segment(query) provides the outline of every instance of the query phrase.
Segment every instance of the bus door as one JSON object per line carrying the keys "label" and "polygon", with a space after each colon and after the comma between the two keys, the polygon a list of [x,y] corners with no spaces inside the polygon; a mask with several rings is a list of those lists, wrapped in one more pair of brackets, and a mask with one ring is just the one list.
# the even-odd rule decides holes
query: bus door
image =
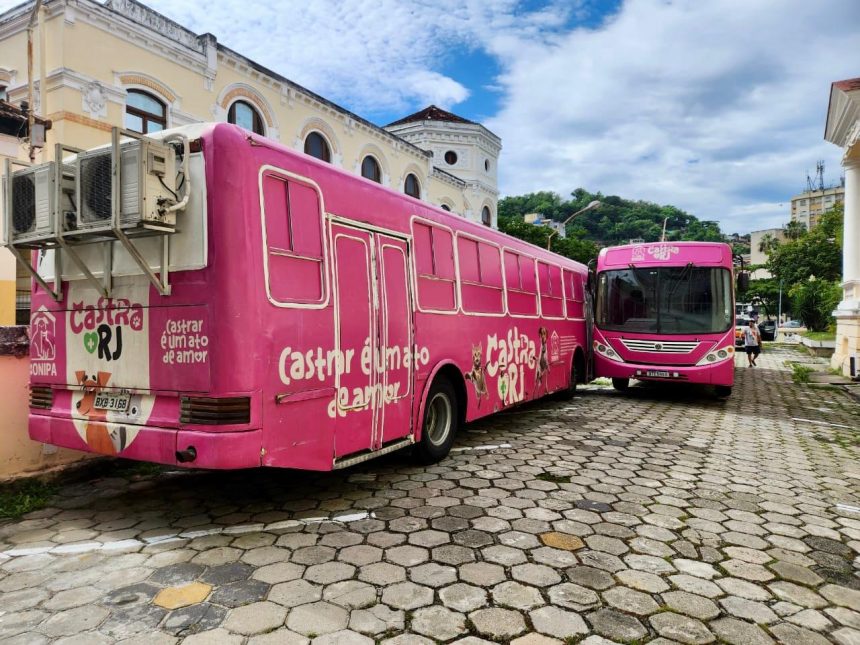
{"label": "bus door", "polygon": [[335,269],[335,345],[340,352],[353,352],[350,369],[337,376],[335,440],[335,458],[370,449],[374,450],[391,439],[410,433],[413,372],[411,360],[404,360],[403,352],[411,346],[412,321],[405,241],[365,230],[334,224],[332,228],[332,241]]}

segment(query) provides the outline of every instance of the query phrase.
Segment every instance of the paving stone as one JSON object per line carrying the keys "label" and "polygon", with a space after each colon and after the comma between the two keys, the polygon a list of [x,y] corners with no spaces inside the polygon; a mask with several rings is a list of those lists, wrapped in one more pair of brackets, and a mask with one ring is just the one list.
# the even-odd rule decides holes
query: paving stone
{"label": "paving stone", "polygon": [[405,626],[405,613],[401,610],[394,610],[384,604],[378,604],[366,609],[356,609],[351,612],[349,624],[350,629],[366,634],[375,635],[382,634],[386,632],[402,630]]}
{"label": "paving stone", "polygon": [[269,584],[256,580],[242,580],[230,583],[217,588],[208,598],[211,603],[229,608],[233,608],[260,601],[266,599],[271,587]]}
{"label": "paving stone", "polygon": [[170,612],[163,621],[160,628],[176,636],[185,636],[217,628],[221,625],[227,613],[227,609],[207,603],[201,603],[184,607]]}
{"label": "paving stone", "polygon": [[706,563],[687,559],[679,558],[672,560],[672,564],[676,567],[679,572],[693,576],[710,580],[718,576],[718,572],[710,565]]}
{"label": "paving stone", "polygon": [[[562,645],[562,641],[557,639],[545,636],[541,634],[531,633],[510,641],[510,645]],[[465,640],[461,641],[457,641],[458,645],[466,645]],[[482,641],[482,643],[490,643],[491,641]],[[604,642],[608,645],[612,645],[607,641]],[[589,645],[595,645],[594,643]]]}
{"label": "paving stone", "polygon": [[244,563],[232,563],[208,568],[200,577],[200,581],[214,586],[221,585],[248,579],[254,572],[254,568]]}
{"label": "paving stone", "polygon": [[584,548],[585,544],[578,536],[555,531],[540,534],[540,538],[543,543],[549,547],[569,551],[575,551]]}
{"label": "paving stone", "polygon": [[615,587],[603,592],[603,599],[611,606],[623,611],[641,616],[653,613],[659,609],[659,606],[650,595],[624,587]]}
{"label": "paving stone", "polygon": [[286,621],[286,626],[293,631],[306,636],[332,633],[345,629],[348,625],[350,615],[348,611],[336,605],[325,602],[316,602],[295,607],[289,611]]}
{"label": "paving stone", "polygon": [[637,590],[652,593],[660,593],[670,588],[663,578],[654,574],[642,571],[632,570],[624,570],[617,573],[616,576],[622,584]]}
{"label": "paving stone", "polygon": [[665,605],[672,610],[700,620],[709,620],[715,618],[720,614],[720,610],[715,603],[705,597],[681,591],[674,591],[661,594]]}
{"label": "paving stone", "polygon": [[315,645],[374,645],[374,640],[355,632],[346,630],[336,632],[319,636],[313,639],[312,644]]}
{"label": "paving stone", "polygon": [[195,581],[207,570],[203,565],[184,562],[164,567],[153,572],[149,577],[149,581],[164,586],[178,586],[190,583]]}
{"label": "paving stone", "polygon": [[[304,566],[286,562],[279,562],[258,568],[252,573],[253,578],[269,584],[275,584],[289,581],[301,578],[305,568]],[[224,565],[227,566],[235,566],[233,565]]]}
{"label": "paving stone", "polygon": [[695,619],[670,612],[665,612],[650,617],[649,620],[652,627],[662,636],[692,645],[702,645],[713,642],[715,638],[703,623]]}
{"label": "paving stone", "polygon": [[821,595],[832,603],[858,611],[860,611],[860,591],[837,585],[825,585],[818,590]]}
{"label": "paving stone", "polygon": [[[483,589],[467,584],[459,583],[444,588],[439,591],[439,598],[446,607],[455,611],[466,613],[476,610],[487,605],[488,599],[487,592]],[[432,601],[432,591],[431,593],[431,603]]]}
{"label": "paving stone", "polygon": [[245,635],[252,635],[266,632],[276,629],[282,625],[286,616],[286,609],[274,603],[265,601],[250,604],[231,610],[223,625],[227,629],[232,632]]}
{"label": "paving stone", "polygon": [[375,604],[377,597],[377,591],[374,586],[355,580],[349,580],[332,584],[325,587],[322,594],[322,598],[327,601],[348,609],[365,608]]}
{"label": "paving stone", "polygon": [[831,618],[841,624],[847,626],[857,629],[860,629],[860,613],[854,611],[843,607],[835,607],[825,609],[824,612]]}
{"label": "paving stone", "polygon": [[776,621],[778,617],[772,610],[762,603],[735,596],[729,596],[719,600],[720,604],[729,615],[751,621],[760,624],[767,624]]}
{"label": "paving stone", "polygon": [[831,633],[831,635],[835,642],[841,645],[860,645],[860,631],[852,629],[847,627],[843,627]]}
{"label": "paving stone", "polygon": [[527,627],[523,618],[518,612],[497,608],[477,610],[469,615],[469,619],[479,634],[486,636],[492,640],[511,639],[525,631]]}
{"label": "paving stone", "polygon": [[269,593],[268,600],[277,603],[286,607],[293,607],[319,600],[322,596],[322,588],[303,580],[296,580],[279,584],[272,587]]}
{"label": "paving stone", "polygon": [[752,581],[766,582],[775,578],[774,574],[763,566],[746,562],[739,560],[725,560],[719,564],[727,573],[728,575]]}
{"label": "paving stone", "polygon": [[768,585],[768,589],[778,598],[804,607],[818,609],[827,605],[827,601],[819,595],[805,587],[800,586],[793,583],[781,581],[777,581]]}
{"label": "paving stone", "polygon": [[724,594],[723,590],[716,584],[710,581],[685,574],[677,574],[679,575],[670,576],[669,579],[675,587],[681,590],[710,598],[714,598]]}
{"label": "paving stone", "polygon": [[541,587],[556,584],[561,581],[561,576],[553,569],[544,565],[528,564],[524,564],[512,567],[511,574],[514,579],[529,584]]}
{"label": "paving stone", "polygon": [[439,606],[425,607],[414,612],[412,616],[411,629],[420,634],[439,640],[449,640],[466,632],[465,615]]}
{"label": "paving stone", "polygon": [[832,642],[824,637],[816,633],[788,623],[780,623],[769,628],[772,634],[777,638],[779,642],[788,645],[828,645]]}
{"label": "paving stone", "polygon": [[491,592],[494,603],[506,607],[510,607],[518,609],[527,610],[544,604],[544,601],[538,589],[513,581],[509,581],[500,584],[493,588]]}
{"label": "paving stone", "polygon": [[383,562],[362,566],[358,573],[358,578],[362,581],[381,586],[392,584],[405,580],[406,574],[403,567],[398,566]]}
{"label": "paving stone", "polygon": [[552,604],[581,612],[598,606],[600,602],[598,594],[593,590],[571,583],[563,583],[549,588],[548,592]]}
{"label": "paving stone", "polygon": [[710,628],[719,639],[731,645],[767,645],[774,642],[759,626],[729,617],[712,621],[709,625]]}
{"label": "paving stone", "polygon": [[431,588],[416,584],[412,582],[404,582],[384,587],[382,595],[382,602],[392,607],[406,610],[410,610],[432,604],[434,594]]}
{"label": "paving stone", "polygon": [[436,588],[452,583],[457,580],[457,570],[453,567],[440,565],[436,563],[428,563],[409,569],[409,577],[414,582]]}
{"label": "paving stone", "polygon": [[99,627],[100,632],[109,636],[116,640],[121,640],[142,634],[151,634],[162,621],[168,612],[157,606],[145,604],[131,604],[112,609],[109,616]]}
{"label": "paving stone", "polygon": [[566,574],[571,582],[593,589],[600,590],[607,589],[614,584],[613,576],[605,571],[588,566],[575,566],[566,570]]}
{"label": "paving stone", "polygon": [[[103,607],[93,606],[91,607],[79,607],[53,614],[39,629],[52,638],[72,635],[97,628],[107,617],[110,612]],[[3,617],[0,628],[6,627],[6,617]]]}
{"label": "paving stone", "polygon": [[329,584],[349,579],[354,575],[356,568],[352,565],[341,562],[329,562],[322,564],[309,566],[305,571],[303,577],[309,581],[320,584]]}
{"label": "paving stone", "polygon": [[154,604],[169,610],[171,610],[202,602],[207,598],[212,589],[211,585],[197,582],[193,582],[184,585],[168,587],[160,591],[153,600]]}
{"label": "paving stone", "polygon": [[830,629],[833,625],[831,621],[822,613],[816,610],[811,609],[807,609],[791,615],[787,617],[787,621],[807,629],[820,632]]}
{"label": "paving stone", "polygon": [[588,628],[584,620],[576,613],[555,607],[544,607],[530,612],[529,616],[535,629],[539,632],[564,639],[588,633]]}
{"label": "paving stone", "polygon": [[635,641],[643,638],[648,634],[648,630],[635,618],[611,609],[600,609],[586,616],[586,620],[596,632],[614,641],[626,642]]}
{"label": "paving stone", "polygon": [[825,581],[820,576],[813,571],[805,567],[787,562],[779,561],[768,566],[779,578],[808,586],[816,586]]}
{"label": "paving stone", "polygon": [[182,641],[183,645],[241,645],[244,639],[243,637],[237,634],[232,634],[224,629],[220,628],[189,636]]}

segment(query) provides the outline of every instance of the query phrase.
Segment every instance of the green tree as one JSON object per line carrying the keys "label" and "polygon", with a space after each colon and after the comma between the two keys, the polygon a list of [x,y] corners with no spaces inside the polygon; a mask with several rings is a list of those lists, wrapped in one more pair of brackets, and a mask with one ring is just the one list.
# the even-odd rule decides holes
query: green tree
{"label": "green tree", "polygon": [[838,282],[811,278],[793,286],[790,291],[794,310],[807,328],[813,331],[825,331],[833,324],[832,314],[842,297],[842,290]]}
{"label": "green tree", "polygon": [[768,270],[777,278],[782,280],[786,286],[796,285],[806,281],[811,275],[820,280],[835,281],[841,279],[842,261],[842,204],[838,203],[835,207],[822,216],[818,225],[810,231],[802,230],[797,238],[788,240],[778,246],[772,251],[767,263]]}
{"label": "green tree", "polygon": [[[744,299],[754,303],[760,303],[763,314],[768,317],[776,317],[779,310],[779,281],[770,277],[769,279],[758,279],[750,281],[748,289],[743,295]],[[788,294],[785,292],[783,302],[783,311],[789,311],[789,301]]]}

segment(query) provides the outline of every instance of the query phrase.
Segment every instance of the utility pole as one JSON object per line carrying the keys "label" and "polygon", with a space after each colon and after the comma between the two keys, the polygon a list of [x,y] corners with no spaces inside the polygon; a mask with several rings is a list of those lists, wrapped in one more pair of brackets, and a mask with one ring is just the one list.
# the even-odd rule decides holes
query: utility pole
{"label": "utility pole", "polygon": [[[28,109],[27,113],[28,123],[29,155],[29,159],[32,164],[35,160],[35,148],[33,144],[33,132],[35,123],[34,102],[33,60],[34,56],[33,47],[33,33],[42,4],[42,0],[36,0],[27,27],[27,59],[28,81]],[[41,96],[44,97],[44,88],[40,87]],[[40,83],[44,85],[44,78]],[[42,53],[44,53],[44,48],[41,49]]]}

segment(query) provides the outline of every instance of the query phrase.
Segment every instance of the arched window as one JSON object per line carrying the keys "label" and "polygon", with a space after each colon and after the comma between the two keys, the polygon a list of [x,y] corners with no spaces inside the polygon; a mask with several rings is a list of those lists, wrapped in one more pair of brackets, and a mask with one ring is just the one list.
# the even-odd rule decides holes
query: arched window
{"label": "arched window", "polygon": [[331,151],[328,143],[320,133],[316,132],[312,132],[305,138],[304,149],[305,153],[327,162],[331,162]]}
{"label": "arched window", "polygon": [[492,224],[492,218],[490,210],[487,206],[484,206],[482,210],[481,216],[481,220],[484,225],[491,226]]}
{"label": "arched window", "polygon": [[166,115],[166,107],[162,102],[150,94],[139,90],[128,90],[126,102],[125,123],[125,129],[144,134],[162,131],[167,126]]}
{"label": "arched window", "polygon": [[420,184],[418,178],[414,174],[410,173],[406,177],[404,185],[404,191],[406,194],[416,198],[420,198]]}
{"label": "arched window", "polygon": [[363,158],[361,169],[361,176],[381,184],[382,178],[379,162],[372,156],[368,155]]}
{"label": "arched window", "polygon": [[228,122],[239,126],[260,135],[264,135],[264,128],[262,118],[259,113],[249,102],[239,100],[231,104],[228,113]]}
{"label": "arched window", "polygon": [[446,204],[441,204],[441,206],[440,206],[442,210],[450,212],[451,211],[451,207]]}

